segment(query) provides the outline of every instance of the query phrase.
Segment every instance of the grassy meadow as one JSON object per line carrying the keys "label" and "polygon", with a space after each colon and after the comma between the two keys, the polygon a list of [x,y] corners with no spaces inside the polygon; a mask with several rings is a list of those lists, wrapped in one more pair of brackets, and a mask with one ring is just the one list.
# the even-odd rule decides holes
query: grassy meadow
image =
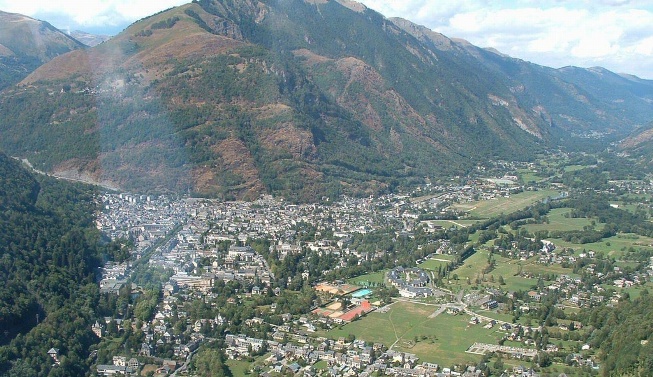
{"label": "grassy meadow", "polygon": [[539,191],[527,191],[506,197],[502,197],[491,200],[484,200],[454,205],[455,209],[468,212],[471,217],[484,219],[497,216],[503,213],[506,214],[517,211],[547,198],[557,196],[558,192],[554,190],[541,190]]}
{"label": "grassy meadow", "polygon": [[329,331],[321,335],[334,339],[352,334],[365,341],[378,342],[399,351],[413,353],[420,357],[420,361],[436,362],[442,365],[449,365],[468,362],[473,363],[479,361],[481,356],[464,353],[473,342],[496,343],[504,334],[494,329],[485,329],[482,325],[472,325],[468,323],[471,317],[467,315],[450,315],[445,312],[434,318],[428,318],[440,307],[436,305],[426,305],[409,302],[395,302],[386,313],[375,312],[371,313],[357,321]]}

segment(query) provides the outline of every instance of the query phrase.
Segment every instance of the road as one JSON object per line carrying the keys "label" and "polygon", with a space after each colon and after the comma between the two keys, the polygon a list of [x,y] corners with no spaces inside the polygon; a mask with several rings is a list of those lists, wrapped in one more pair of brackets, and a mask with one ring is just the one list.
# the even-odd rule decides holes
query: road
{"label": "road", "polygon": [[188,366],[190,363],[194,354],[198,351],[199,348],[190,353],[187,357],[185,362],[170,375],[173,376],[177,376],[177,372],[182,372],[187,370]]}

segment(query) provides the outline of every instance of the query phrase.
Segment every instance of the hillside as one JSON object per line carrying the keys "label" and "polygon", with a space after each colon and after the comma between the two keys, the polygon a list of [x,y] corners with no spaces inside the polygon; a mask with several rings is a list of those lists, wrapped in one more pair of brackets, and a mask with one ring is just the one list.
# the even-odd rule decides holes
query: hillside
{"label": "hillside", "polygon": [[[99,296],[99,289],[95,281],[95,275],[103,257],[112,257],[112,250],[106,242],[101,242],[101,235],[95,227],[95,215],[98,208],[93,199],[93,192],[88,188],[43,176],[35,177],[16,161],[0,153],[0,256],[0,277],[3,283],[0,289],[0,333],[4,334],[0,343],[0,375],[78,375],[85,375],[88,369],[86,362],[90,346],[97,341],[90,329]],[[60,365],[56,367],[47,352],[52,346],[60,350]]]}
{"label": "hillside", "polygon": [[600,67],[588,69],[573,67],[554,69],[507,56],[493,50],[479,48],[463,40],[450,39],[440,34],[402,19],[393,18],[394,23],[435,50],[457,57],[457,65],[471,65],[473,70],[481,72],[508,87],[511,93],[500,103],[512,109],[521,109],[526,113],[525,119],[537,115],[551,128],[558,128],[577,136],[584,136],[594,132],[624,136],[636,126],[648,123],[653,117],[653,81],[639,79],[632,76],[621,76]]}
{"label": "hillside", "polygon": [[76,49],[84,48],[83,44],[63,33],[46,22],[33,19],[22,15],[4,12],[0,11],[0,90],[21,80],[39,66],[55,57]]}
{"label": "hillside", "polygon": [[[254,0],[222,1],[203,0],[165,11],[136,22],[116,37],[89,50],[74,51],[45,64],[0,98],[0,114],[3,118],[1,147],[15,155],[27,158],[39,168],[62,175],[134,190],[179,191],[228,198],[254,198],[266,191],[297,200],[312,200],[327,195],[376,193],[437,174],[458,174],[490,159],[532,159],[537,152],[592,133],[622,135],[653,118],[653,85],[648,81],[587,71],[577,73],[538,66],[453,40],[401,19],[390,20],[359,4],[347,1],[258,1]],[[606,85],[621,89],[604,95]]]}
{"label": "hillside", "polygon": [[649,123],[649,124],[634,131],[627,137],[620,141],[617,145],[618,151],[628,155],[639,160],[642,166],[647,172],[651,172],[651,168],[653,161],[653,123]]}

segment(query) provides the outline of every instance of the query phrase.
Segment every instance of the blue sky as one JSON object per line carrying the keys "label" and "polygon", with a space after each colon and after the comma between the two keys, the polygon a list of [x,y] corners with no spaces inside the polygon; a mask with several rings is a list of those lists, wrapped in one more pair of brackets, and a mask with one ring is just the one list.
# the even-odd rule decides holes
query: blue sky
{"label": "blue sky", "polygon": [[[569,65],[584,67],[602,66],[616,72],[631,73],[647,79],[653,79],[653,0],[503,0],[361,0],[368,7],[378,11],[387,17],[401,17],[430,28],[452,38],[463,38],[480,47],[492,47],[510,56],[557,68]],[[133,21],[167,8],[189,2],[185,0],[33,0],[28,1],[0,0],[0,10],[20,13],[47,21],[63,30],[82,30],[95,33],[114,34],[119,32]]]}

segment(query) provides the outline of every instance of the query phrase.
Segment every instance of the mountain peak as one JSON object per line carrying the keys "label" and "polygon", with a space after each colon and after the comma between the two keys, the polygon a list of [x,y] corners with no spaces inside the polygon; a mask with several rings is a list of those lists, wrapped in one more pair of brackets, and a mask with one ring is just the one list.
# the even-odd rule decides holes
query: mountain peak
{"label": "mountain peak", "polygon": [[93,34],[78,30],[76,30],[69,33],[70,36],[79,41],[85,45],[91,47],[93,47],[97,45],[110,39],[112,37],[108,35],[99,35]]}
{"label": "mountain peak", "polygon": [[19,81],[40,65],[58,56],[73,50],[86,48],[83,44],[77,41],[46,22],[19,14],[0,11],[0,69],[3,73],[0,77],[0,90]]}

